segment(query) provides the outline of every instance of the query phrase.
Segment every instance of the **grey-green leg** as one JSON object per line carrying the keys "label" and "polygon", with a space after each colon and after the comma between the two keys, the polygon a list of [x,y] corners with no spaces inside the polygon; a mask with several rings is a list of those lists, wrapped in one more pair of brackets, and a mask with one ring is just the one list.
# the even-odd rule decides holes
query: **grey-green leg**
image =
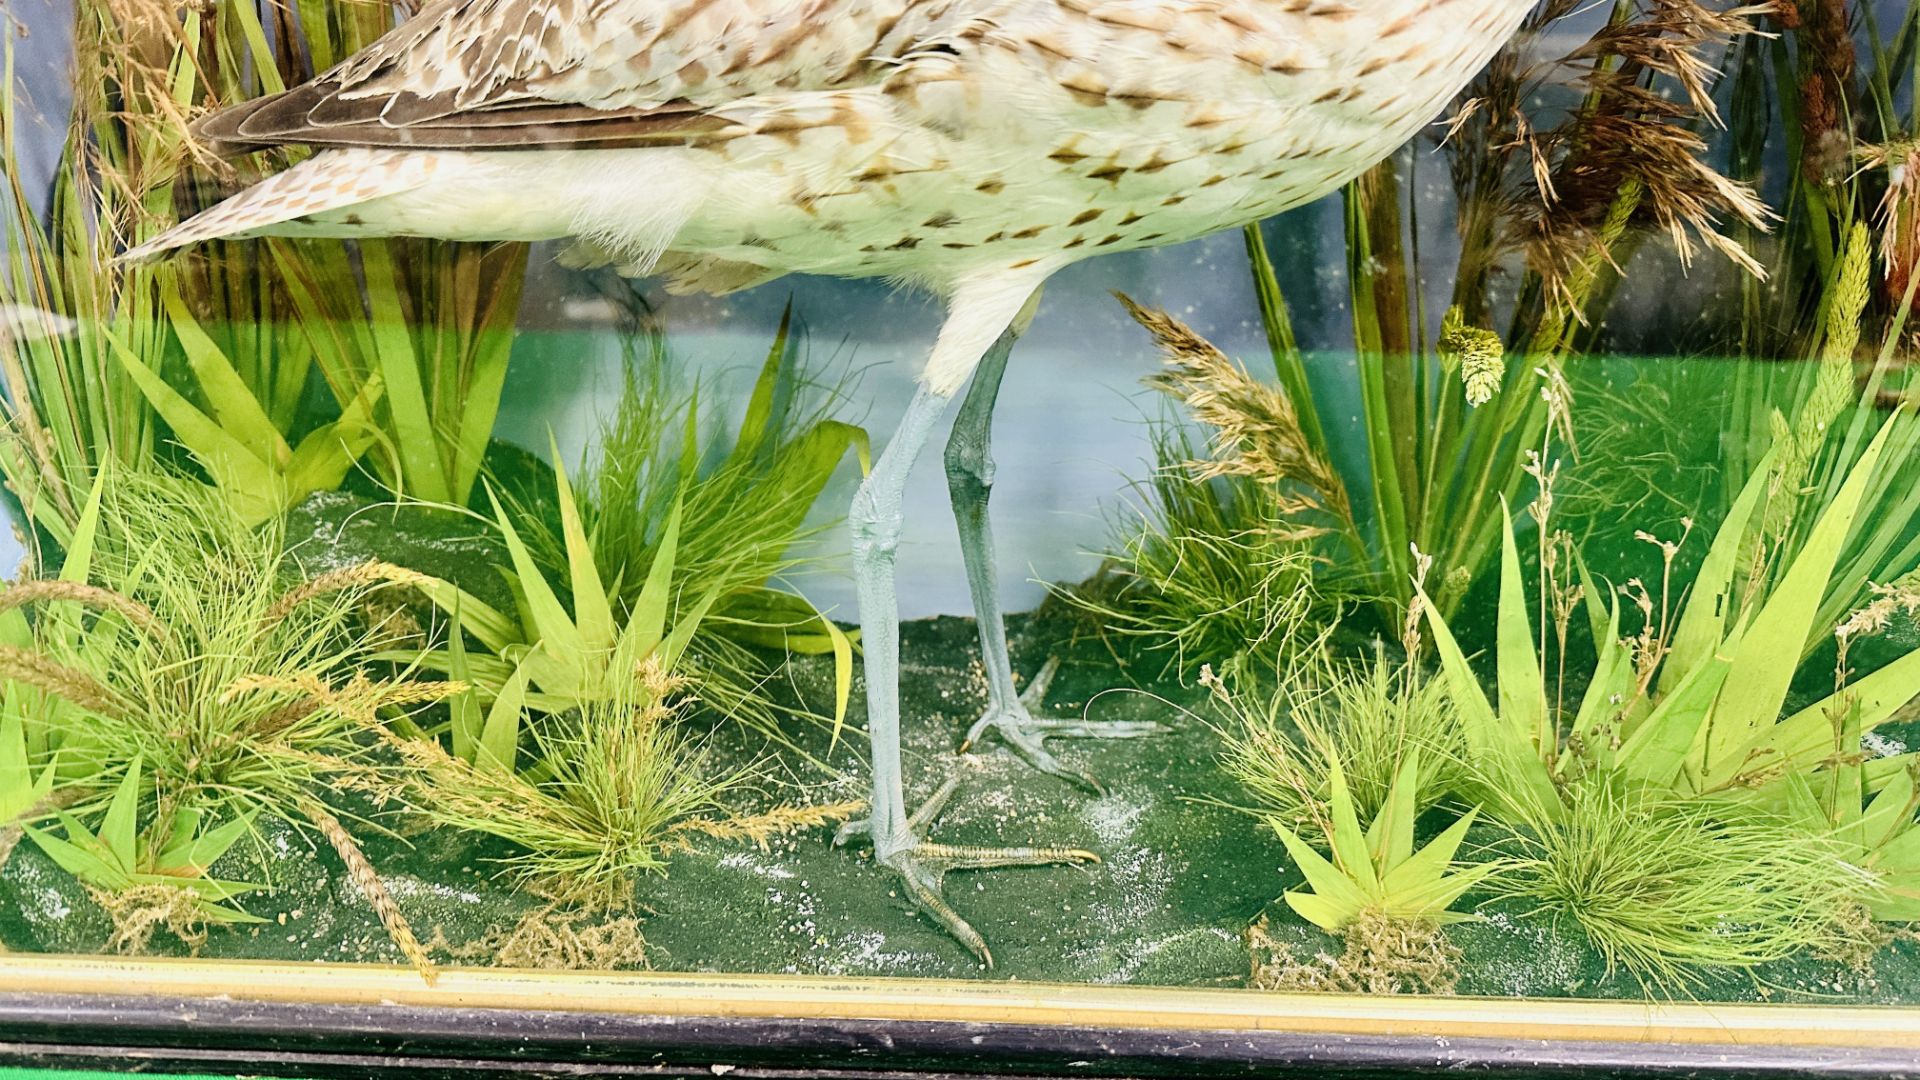
{"label": "grey-green leg", "polygon": [[988,510],[995,468],[991,452],[992,415],[1016,334],[1010,330],[984,355],[958,413],[945,451],[945,467],[979,633],[990,701],[986,713],[973,725],[959,749],[967,753],[990,729],[1037,769],[1099,793],[1103,788],[1089,772],[1062,764],[1043,744],[1048,737],[1137,737],[1162,731],[1161,725],[1149,722],[1087,722],[1034,718],[1058,666],[1057,659],[1048,662],[1022,695],[1015,690],[1004,621],[998,598],[995,553]]}
{"label": "grey-green leg", "polygon": [[993,958],[981,936],[945,902],[940,888],[947,871],[1098,861],[1090,851],[1061,848],[975,848],[926,843],[921,838],[958,783],[950,779],[914,816],[906,813],[899,736],[899,628],[894,581],[895,561],[902,517],[901,502],[908,474],[951,398],[922,387],[917,391],[900,426],[858,492],[849,513],[865,663],[872,764],[871,816],[842,831],[837,842],[863,830],[871,837],[876,860],[899,875],[911,899],[991,968]]}

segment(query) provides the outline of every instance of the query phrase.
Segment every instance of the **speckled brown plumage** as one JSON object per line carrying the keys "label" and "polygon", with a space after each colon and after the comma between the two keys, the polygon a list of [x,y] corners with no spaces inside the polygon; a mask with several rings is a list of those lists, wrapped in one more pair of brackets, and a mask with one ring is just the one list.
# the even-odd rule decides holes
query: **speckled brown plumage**
{"label": "speckled brown plumage", "polygon": [[237,148],[288,142],[336,148],[160,239],[139,253],[232,233],[418,234],[477,239],[580,238],[573,260],[667,273],[676,289],[728,291],[792,272],[904,278],[949,295],[969,277],[1006,272],[1034,280],[1090,254],[1177,242],[1284,210],[1324,194],[1391,151],[1438,111],[1502,41],[1530,5],[1522,0],[442,0],[312,83],[209,117],[202,134]]}

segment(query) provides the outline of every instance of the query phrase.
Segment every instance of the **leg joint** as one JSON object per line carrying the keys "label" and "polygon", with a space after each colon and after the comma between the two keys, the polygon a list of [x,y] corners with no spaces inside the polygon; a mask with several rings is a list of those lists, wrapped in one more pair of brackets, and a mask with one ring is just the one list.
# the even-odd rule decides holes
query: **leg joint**
{"label": "leg joint", "polygon": [[901,517],[898,498],[875,492],[869,482],[856,493],[848,514],[848,522],[855,561],[870,561],[881,558],[890,559],[897,549],[901,531]]}
{"label": "leg joint", "polygon": [[957,431],[949,440],[944,455],[945,470],[950,486],[961,489],[984,492],[992,486],[995,474],[995,465],[989,448],[984,439],[971,437],[966,433]]}

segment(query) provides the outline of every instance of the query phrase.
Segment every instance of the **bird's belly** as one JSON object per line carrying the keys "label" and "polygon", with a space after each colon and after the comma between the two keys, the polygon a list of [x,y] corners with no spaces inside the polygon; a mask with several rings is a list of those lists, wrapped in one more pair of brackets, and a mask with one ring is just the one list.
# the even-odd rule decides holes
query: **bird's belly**
{"label": "bird's belly", "polygon": [[1228,129],[1216,133],[1217,152],[1135,130],[1122,151],[1089,144],[1012,145],[984,137],[977,146],[954,140],[918,147],[903,140],[887,153],[810,169],[802,146],[743,170],[739,147],[726,168],[715,168],[716,187],[671,243],[672,251],[720,262],[764,267],[771,273],[799,272],[844,276],[893,276],[936,286],[981,268],[1025,266],[1040,260],[1064,263],[1102,253],[1177,243],[1263,217],[1324,195],[1357,170],[1349,161],[1306,158],[1278,132]]}

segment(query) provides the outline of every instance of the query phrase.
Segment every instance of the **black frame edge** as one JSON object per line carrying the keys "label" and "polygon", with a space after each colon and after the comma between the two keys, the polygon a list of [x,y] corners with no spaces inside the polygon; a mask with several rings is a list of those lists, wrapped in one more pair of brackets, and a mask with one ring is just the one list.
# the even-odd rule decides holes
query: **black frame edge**
{"label": "black frame edge", "polygon": [[389,1005],[321,1005],[133,995],[107,996],[0,993],[0,1064],[141,1071],[223,1072],[293,1078],[729,1076],[734,1078],[1053,1077],[1258,1077],[1326,1073],[1355,1078],[1416,1076],[1463,1072],[1502,1076],[1785,1078],[1804,1077],[1920,1079],[1920,1051],[1900,1048],[1711,1044],[1670,1044],[1167,1029],[1086,1028],[996,1023],[670,1016]]}

